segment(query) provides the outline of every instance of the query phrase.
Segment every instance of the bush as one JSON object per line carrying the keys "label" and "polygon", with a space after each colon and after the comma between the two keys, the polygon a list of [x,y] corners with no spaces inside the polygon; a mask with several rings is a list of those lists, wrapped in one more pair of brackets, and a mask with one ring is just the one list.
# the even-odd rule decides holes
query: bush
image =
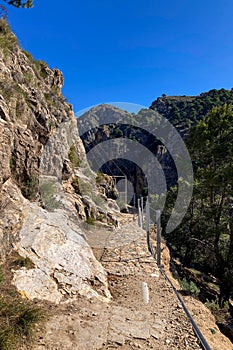
{"label": "bush", "polygon": [[2,19],[0,19],[0,48],[3,50],[4,54],[10,53],[12,51],[18,46],[18,42],[16,37],[12,32],[6,20]]}
{"label": "bush", "polygon": [[38,192],[38,188],[39,182],[36,176],[32,175],[31,177],[30,175],[24,184],[24,186],[22,190],[23,194],[26,198],[30,200],[34,200]]}
{"label": "bush", "polygon": [[196,296],[198,296],[200,292],[200,290],[197,286],[193,281],[187,281],[187,279],[185,278],[181,279],[183,280],[179,280],[180,285],[183,291],[187,293],[188,294]]}
{"label": "bush", "polygon": [[30,258],[28,257],[25,258],[21,256],[18,256],[14,261],[14,262],[17,266],[24,267],[29,269],[34,267],[34,264]]}
{"label": "bush", "polygon": [[95,225],[95,219],[91,216],[87,218],[86,223],[90,225]]}
{"label": "bush", "polygon": [[99,171],[97,172],[96,181],[97,184],[103,183],[101,182],[104,181],[105,177],[103,173]]}
{"label": "bush", "polygon": [[70,148],[69,152],[68,157],[74,167],[79,167],[81,163],[81,160],[78,158],[75,147],[73,144]]}
{"label": "bush", "polygon": [[0,350],[13,350],[18,349],[21,344],[31,341],[32,340],[34,331],[36,326],[38,322],[42,322],[45,318],[45,314],[41,308],[32,305],[28,302],[17,299],[12,299],[0,297]]}

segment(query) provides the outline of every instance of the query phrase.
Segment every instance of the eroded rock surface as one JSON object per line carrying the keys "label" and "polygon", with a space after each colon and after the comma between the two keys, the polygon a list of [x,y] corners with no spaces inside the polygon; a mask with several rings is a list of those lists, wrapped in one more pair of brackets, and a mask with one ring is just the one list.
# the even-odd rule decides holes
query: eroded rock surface
{"label": "eroded rock surface", "polygon": [[102,266],[95,258],[85,239],[81,226],[86,219],[99,220],[107,225],[115,222],[113,210],[108,205],[108,200],[106,196],[98,200],[99,193],[95,181],[96,174],[91,171],[88,165],[84,148],[78,133],[77,123],[71,106],[62,95],[63,75],[58,69],[50,69],[45,62],[35,60],[31,54],[21,49],[16,38],[5,21],[0,18],[0,162],[1,166],[0,181],[0,258],[4,260],[13,247],[21,256],[31,259],[35,268],[15,270],[14,283],[23,296],[32,299],[37,298],[57,303],[67,299],[73,299],[78,295],[93,296],[105,300],[110,297],[107,287],[106,274]]}
{"label": "eroded rock surface", "polygon": [[[21,294],[25,297],[32,299],[36,298],[58,303],[67,299],[75,299],[79,294],[88,297],[96,297],[104,301],[109,301],[110,295],[107,285],[107,278],[105,270],[102,266],[95,258],[90,247],[87,243],[84,235],[77,225],[71,223],[71,218],[61,210],[54,212],[48,212],[39,207],[35,204],[30,204],[29,208],[30,214],[22,229],[19,234],[19,241],[15,244],[15,248],[21,256],[30,258],[36,267],[32,269],[22,269],[15,271],[13,282]],[[94,281],[98,281],[98,288],[95,288]]]}

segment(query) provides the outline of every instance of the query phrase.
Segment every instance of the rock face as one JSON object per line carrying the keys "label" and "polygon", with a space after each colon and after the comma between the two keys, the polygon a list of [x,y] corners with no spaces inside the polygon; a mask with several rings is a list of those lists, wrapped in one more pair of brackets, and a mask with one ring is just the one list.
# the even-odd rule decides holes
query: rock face
{"label": "rock face", "polygon": [[[156,167],[158,173],[156,177],[158,179],[164,176],[168,187],[175,184],[177,180],[177,174],[174,162],[169,152],[159,139],[154,136],[153,132],[159,129],[162,134],[163,122],[160,115],[156,112],[150,109],[142,109],[136,115],[132,114],[110,105],[103,104],[92,108],[78,119],[78,125],[88,158],[91,162],[92,166],[95,171],[99,169],[106,174],[119,177],[123,175],[127,177],[128,181],[132,183],[134,193],[136,193],[137,198],[147,195],[148,179],[154,172]],[[162,193],[164,189],[159,190],[159,183],[154,182],[150,184],[150,189],[153,193],[153,185],[158,190],[158,194]],[[157,166],[153,163],[156,162]]]}
{"label": "rock face", "polygon": [[13,248],[24,257],[30,258],[34,264],[34,268],[17,270],[14,275],[14,283],[22,295],[30,299],[37,298],[45,299],[56,303],[66,299],[74,298],[79,294],[89,297],[94,296],[106,301],[110,296],[107,288],[106,275],[101,265],[94,257],[81,228],[81,222],[88,220],[100,220],[107,225],[117,223],[114,214],[118,206],[112,207],[112,201],[108,201],[107,196],[100,193],[96,185],[96,175],[89,169],[84,148],[78,133],[77,124],[71,106],[60,93],[63,83],[62,73],[57,69],[50,69],[44,61],[35,61],[30,54],[20,49],[16,38],[5,21],[0,19],[0,162],[1,166],[0,183],[0,256],[2,261]]}
{"label": "rock face", "polygon": [[[22,295],[32,299],[43,299],[57,303],[68,298],[73,299],[79,295],[83,295],[87,297],[96,297],[104,301],[109,301],[110,295],[107,286],[107,281],[106,274],[101,264],[97,262],[81,230],[63,210],[59,210],[55,212],[48,212],[39,207],[35,204],[29,204],[29,215],[22,229],[19,234],[19,241],[15,244],[15,248],[20,255],[24,257],[29,257],[36,267],[30,270],[22,269],[14,272],[14,283]],[[94,281],[98,281],[99,289],[95,287]]]}

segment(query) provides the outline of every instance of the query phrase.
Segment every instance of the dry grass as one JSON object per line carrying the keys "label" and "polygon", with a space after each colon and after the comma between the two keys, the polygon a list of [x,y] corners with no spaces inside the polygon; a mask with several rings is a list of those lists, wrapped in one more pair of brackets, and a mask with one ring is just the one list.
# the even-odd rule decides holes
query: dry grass
{"label": "dry grass", "polygon": [[46,313],[45,308],[35,302],[31,302],[22,298],[17,292],[15,288],[11,283],[12,277],[12,268],[15,269],[22,267],[31,268],[32,264],[29,259],[20,257],[18,254],[12,254],[7,260],[7,262],[3,264],[0,269],[0,350],[12,350],[19,349],[19,347],[23,345],[27,347],[31,348],[30,344],[32,343],[37,328],[42,326],[44,324],[46,317]]}

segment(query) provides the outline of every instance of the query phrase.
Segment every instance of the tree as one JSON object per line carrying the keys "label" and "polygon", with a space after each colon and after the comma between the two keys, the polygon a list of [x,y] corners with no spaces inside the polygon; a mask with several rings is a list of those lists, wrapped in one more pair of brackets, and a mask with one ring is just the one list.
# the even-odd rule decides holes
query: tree
{"label": "tree", "polygon": [[195,197],[200,206],[201,211],[198,212],[199,217],[203,217],[206,221],[203,235],[211,246],[216,263],[215,272],[220,281],[220,304],[229,299],[231,291],[233,292],[233,217],[232,213],[233,203],[233,112],[233,106],[226,104],[220,107],[214,107],[198,125],[191,130],[188,142],[195,168],[197,193]]}
{"label": "tree", "polygon": [[[181,226],[167,238],[173,245],[176,251],[182,259],[183,264],[187,266],[193,265],[218,277],[220,284],[220,290],[219,303],[222,307],[224,301],[228,301],[233,290],[233,141],[233,105],[224,105],[219,107],[215,107],[208,113],[206,117],[190,130],[187,143],[193,162],[195,176],[193,196],[191,203]],[[175,199],[175,194],[173,189],[173,202]]]}
{"label": "tree", "polygon": [[23,0],[25,1],[21,0],[3,0],[10,5],[12,5],[18,8],[29,8],[33,7],[33,0]]}

